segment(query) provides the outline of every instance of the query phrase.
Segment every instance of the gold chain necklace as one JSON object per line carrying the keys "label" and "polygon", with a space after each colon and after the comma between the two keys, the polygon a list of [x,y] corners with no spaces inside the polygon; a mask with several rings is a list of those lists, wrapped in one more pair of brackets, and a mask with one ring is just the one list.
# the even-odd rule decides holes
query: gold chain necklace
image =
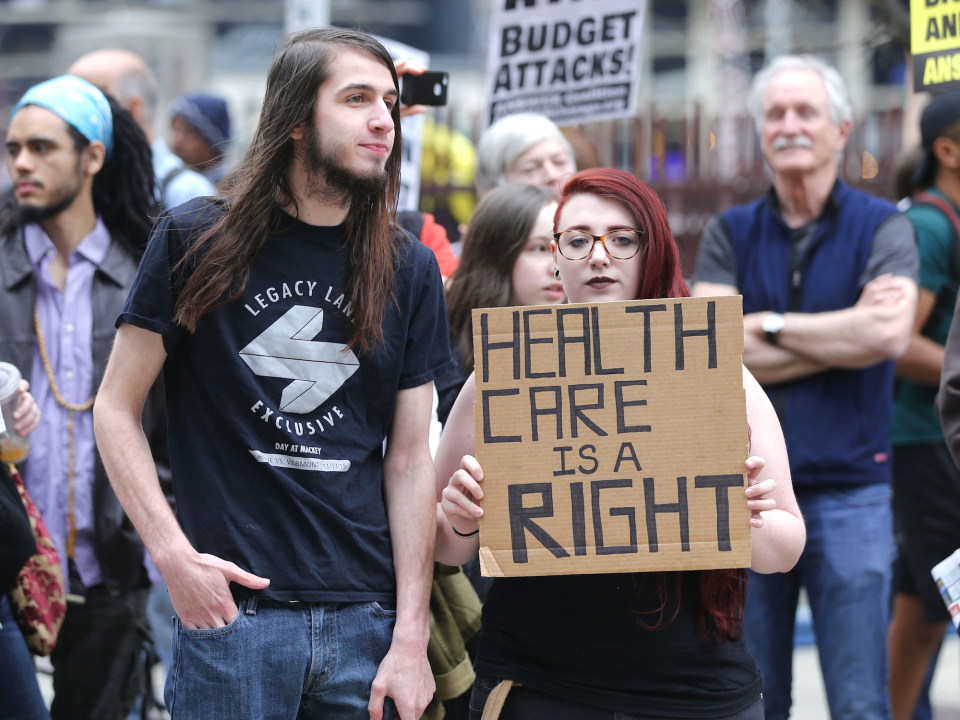
{"label": "gold chain necklace", "polygon": [[68,472],[68,527],[67,554],[69,558],[74,559],[76,524],[74,504],[75,494],[75,470],[74,419],[75,413],[88,411],[94,406],[95,394],[82,404],[71,403],[65,400],[59,391],[49,359],[45,341],[40,322],[38,309],[35,305],[34,314],[34,321],[39,353],[52,394],[59,405],[68,411],[68,429],[69,449]]}

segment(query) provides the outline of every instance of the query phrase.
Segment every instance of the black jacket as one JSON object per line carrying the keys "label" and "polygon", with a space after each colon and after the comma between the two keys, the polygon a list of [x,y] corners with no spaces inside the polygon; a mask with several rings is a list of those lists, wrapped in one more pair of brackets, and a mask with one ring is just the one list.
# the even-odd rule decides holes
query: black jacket
{"label": "black jacket", "polygon": [[7,471],[6,465],[0,462],[0,595],[6,593],[12,586],[18,574],[27,561],[36,551],[36,542],[27,513],[14,483]]}
{"label": "black jacket", "polygon": [[[0,360],[15,364],[25,378],[30,378],[36,339],[33,318],[37,292],[37,280],[25,248],[22,230],[8,222],[0,235]],[[100,457],[97,452],[94,485],[95,551],[106,588],[115,593],[132,587],[143,581],[144,546],[111,487]],[[130,290],[138,268],[138,257],[123,239],[112,232],[112,241],[107,254],[94,276],[92,293],[93,323],[94,389],[99,390],[116,333],[115,324]],[[167,428],[161,375],[148,395],[143,412],[142,422],[166,496],[170,497],[171,480],[167,444]]]}
{"label": "black jacket", "polygon": [[945,355],[941,374],[940,387],[937,401],[940,419],[946,442],[955,463],[960,467],[960,295],[958,295],[957,304],[945,346]]}

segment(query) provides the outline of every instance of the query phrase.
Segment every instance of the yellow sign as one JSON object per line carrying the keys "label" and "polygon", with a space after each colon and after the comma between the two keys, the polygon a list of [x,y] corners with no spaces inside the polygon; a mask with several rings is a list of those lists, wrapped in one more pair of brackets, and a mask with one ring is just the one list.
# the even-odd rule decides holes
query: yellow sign
{"label": "yellow sign", "polygon": [[960,4],[954,0],[911,0],[911,49],[914,65],[914,86],[916,92],[941,93],[960,89]]}

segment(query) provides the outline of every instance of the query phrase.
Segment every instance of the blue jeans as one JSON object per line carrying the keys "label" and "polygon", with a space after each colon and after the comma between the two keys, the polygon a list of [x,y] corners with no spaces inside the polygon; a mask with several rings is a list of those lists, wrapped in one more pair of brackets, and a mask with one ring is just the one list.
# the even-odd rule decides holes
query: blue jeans
{"label": "blue jeans", "polygon": [[798,491],[797,499],[807,527],[807,543],[798,564],[790,573],[765,575],[749,572],[749,587],[745,611],[745,633],[747,644],[763,674],[766,717],[770,720],[787,720],[791,704],[792,661],[795,614],[801,585],[806,588],[811,608],[821,667],[832,720],[889,720],[891,714],[887,691],[888,666],[886,638],[889,619],[893,560],[896,553],[893,534],[890,486],[885,484]]}
{"label": "blue jeans", "polygon": [[32,657],[20,630],[12,614],[6,595],[0,595],[0,676],[0,720],[49,720],[50,717],[38,686]]}
{"label": "blue jeans", "polygon": [[162,581],[159,585],[152,586],[147,607],[148,617],[158,659],[166,671],[172,663],[173,631],[173,625],[171,619],[175,613],[169,594],[166,582]]}
{"label": "blue jeans", "polygon": [[[391,644],[396,610],[376,603],[291,603],[255,598],[240,602],[237,618],[225,627],[214,629],[189,629],[175,619],[173,659],[165,687],[165,703],[173,720],[246,720],[250,718],[285,720],[320,718],[327,720],[369,720],[368,707],[372,682]],[[383,718],[393,718],[392,703],[388,700]]]}

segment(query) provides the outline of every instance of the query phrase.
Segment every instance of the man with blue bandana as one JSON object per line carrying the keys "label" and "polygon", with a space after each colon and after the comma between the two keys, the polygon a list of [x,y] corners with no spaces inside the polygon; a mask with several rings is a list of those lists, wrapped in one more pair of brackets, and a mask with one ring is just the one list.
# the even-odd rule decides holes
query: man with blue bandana
{"label": "man with blue bandana", "polygon": [[[59,554],[68,593],[67,612],[52,657],[55,696],[51,710],[52,718],[122,718],[131,708],[142,685],[140,654],[146,635],[145,607],[149,586],[143,546],[112,491],[96,449],[91,410],[113,341],[114,321],[129,292],[151,225],[154,185],[149,144],[132,117],[91,84],[76,77],[64,76],[33,86],[14,107],[6,139],[7,163],[13,188],[0,202],[0,359],[15,364],[29,381],[44,417],[32,437],[32,452],[22,467],[25,483],[48,527]],[[143,423],[160,474],[165,474],[166,431],[160,387],[155,389],[144,408]]]}
{"label": "man with blue bandana", "polygon": [[83,55],[68,68],[68,74],[83,78],[115,98],[135,119],[151,144],[157,192],[165,208],[172,209],[197,197],[214,196],[218,193],[212,182],[198,172],[186,166],[183,161],[172,152],[161,135],[154,134],[154,126],[159,107],[159,88],[156,78],[142,58],[130,51],[117,49],[102,49]]}

